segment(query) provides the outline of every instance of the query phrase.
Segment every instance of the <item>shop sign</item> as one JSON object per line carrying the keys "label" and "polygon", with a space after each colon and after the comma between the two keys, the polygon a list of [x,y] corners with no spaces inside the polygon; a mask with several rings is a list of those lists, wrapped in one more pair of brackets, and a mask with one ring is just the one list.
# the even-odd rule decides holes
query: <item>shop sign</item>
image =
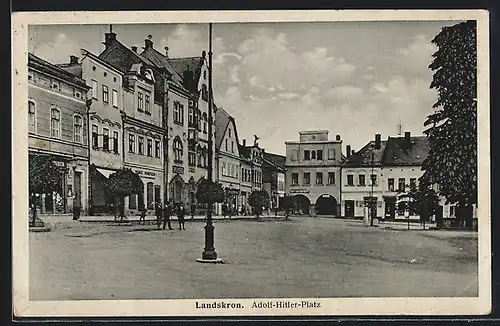
{"label": "shop sign", "polygon": [[290,193],[309,193],[309,189],[292,189],[291,188]]}
{"label": "shop sign", "polygon": [[184,174],[184,167],[180,166],[175,166],[175,164],[172,168],[173,173],[182,174]]}
{"label": "shop sign", "polygon": [[139,175],[150,176],[156,177],[156,173],[155,172],[145,171],[139,170],[135,170],[135,173]]}

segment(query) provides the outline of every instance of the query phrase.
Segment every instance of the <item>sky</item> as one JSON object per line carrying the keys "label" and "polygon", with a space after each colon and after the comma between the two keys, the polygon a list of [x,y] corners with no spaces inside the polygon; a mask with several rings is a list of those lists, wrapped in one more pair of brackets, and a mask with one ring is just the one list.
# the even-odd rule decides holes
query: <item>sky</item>
{"label": "sky", "polygon": [[[385,140],[389,136],[396,136],[398,123],[414,135],[423,135],[425,117],[433,111],[432,106],[436,100],[436,91],[429,88],[432,78],[432,71],[427,69],[437,48],[430,42],[442,27],[457,23],[433,21],[393,22],[273,23],[213,24],[213,85],[216,105],[223,108],[235,118],[240,141],[253,142],[253,135],[259,136],[259,145],[267,151],[279,154],[285,154],[285,142],[298,140],[300,130],[329,130],[331,139],[340,134],[344,147],[349,144],[356,151],[380,133]],[[41,25],[29,27],[29,51],[52,63],[68,63],[70,55],[80,56],[83,48],[97,55],[103,50],[104,33],[109,31],[110,25]],[[126,45],[142,47],[147,36],[151,34],[155,48],[162,52],[168,45],[170,58],[200,56],[203,50],[208,50],[208,24],[143,24],[138,25],[112,25],[118,40]]]}

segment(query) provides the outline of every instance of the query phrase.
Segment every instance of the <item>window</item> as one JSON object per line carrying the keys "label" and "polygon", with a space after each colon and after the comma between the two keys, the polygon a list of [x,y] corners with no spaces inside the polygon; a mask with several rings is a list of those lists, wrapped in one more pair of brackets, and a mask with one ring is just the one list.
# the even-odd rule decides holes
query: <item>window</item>
{"label": "window", "polygon": [[291,184],[294,185],[298,185],[298,173],[292,173],[292,177]]}
{"label": "window", "polygon": [[207,77],[207,72],[205,69],[203,72],[203,77],[206,81]]}
{"label": "window", "polygon": [[370,176],[371,184],[375,186],[377,185],[377,175],[375,174],[371,174]]}
{"label": "window", "polygon": [[108,87],[106,85],[102,85],[103,97],[103,102],[105,103],[109,103],[109,96]]}
{"label": "window", "polygon": [[308,172],[304,172],[303,177],[303,184],[306,185],[310,185],[310,173]]}
{"label": "window", "polygon": [[335,172],[328,172],[328,184],[330,185],[334,185],[335,183]]}
{"label": "window", "polygon": [[388,190],[390,191],[394,191],[394,178],[389,178],[388,181]]}
{"label": "window", "polygon": [[57,81],[53,80],[52,83],[52,88],[58,90],[60,90],[60,85],[59,81]]}
{"label": "window", "polygon": [[235,142],[231,141],[231,152],[234,153],[234,143]]}
{"label": "window", "polygon": [[147,139],[147,156],[151,157],[153,156],[153,152],[152,139]]}
{"label": "window", "polygon": [[322,150],[317,150],[317,155],[316,153],[317,159],[318,160],[323,160]]}
{"label": "window", "polygon": [[114,89],[112,91],[112,103],[113,107],[118,108],[118,91]]}
{"label": "window", "polygon": [[181,124],[182,126],[183,122],[183,109],[184,111],[183,105],[180,104],[180,102],[175,101],[173,105],[174,109],[173,111],[174,117],[174,123]]}
{"label": "window", "polygon": [[183,153],[183,146],[180,137],[177,136],[174,140],[173,143],[174,161],[174,162],[178,163],[182,163]]}
{"label": "window", "polygon": [[207,114],[205,113],[203,113],[203,133],[205,133],[206,135],[207,131],[208,121]]}
{"label": "window", "polygon": [[194,119],[194,109],[190,108],[189,109],[188,124],[191,125],[193,125],[195,120]]}
{"label": "window", "polygon": [[318,185],[322,185],[323,183],[323,173],[319,172],[317,172],[316,175],[316,184]]}
{"label": "window", "polygon": [[92,125],[92,146],[94,149],[98,149],[99,148],[98,137],[98,126],[96,125]]}
{"label": "window", "polygon": [[293,161],[297,161],[298,155],[298,151],[296,150],[292,150],[291,153],[291,160]]}
{"label": "window", "polygon": [[148,182],[146,186],[147,204],[148,209],[154,209],[154,187],[153,182]]}
{"label": "window", "polygon": [[36,115],[35,117],[36,111],[35,103],[32,101],[28,101],[28,131],[31,132],[35,132],[36,130]]}
{"label": "window", "polygon": [[229,131],[229,136],[231,139],[231,133],[232,133],[230,128]]}
{"label": "window", "polygon": [[145,95],[145,113],[151,114],[149,113],[151,113],[150,106],[150,97],[149,95]]}
{"label": "window", "polygon": [[53,108],[52,110],[51,108],[51,137],[56,138],[60,138],[61,136],[61,120],[60,111],[57,109]]}
{"label": "window", "polygon": [[316,151],[312,150],[314,151],[311,151],[311,159],[314,159],[312,160],[316,159]]}
{"label": "window", "polygon": [[347,175],[347,186],[354,186],[354,179],[353,177],[355,176],[351,175]]}
{"label": "window", "polygon": [[225,150],[228,151],[228,139],[225,139]]}
{"label": "window", "polygon": [[198,108],[197,112],[196,117],[195,117],[197,121],[197,130],[199,131],[203,130],[201,129],[202,127],[202,115],[200,110]]}
{"label": "window", "polygon": [[310,151],[308,150],[304,150],[304,160],[310,160]]}
{"label": "window", "polygon": [[138,92],[137,96],[137,100],[138,102],[137,107],[138,111],[143,111],[143,94],[142,92]]}
{"label": "window", "polygon": [[399,178],[398,181],[398,191],[404,191],[405,189],[405,179],[403,178]]}
{"label": "window", "polygon": [[83,121],[81,116],[77,115],[76,115],[72,118],[74,118],[74,142],[76,143],[80,143],[80,145],[83,141]]}
{"label": "window", "polygon": [[328,149],[328,160],[334,160],[335,158],[335,149]]}
{"label": "window", "polygon": [[365,179],[365,175],[360,175],[362,174],[358,175],[358,185],[363,186],[367,185],[366,184]]}
{"label": "window", "polygon": [[410,185],[411,189],[415,189],[416,187],[416,178],[410,178]]}
{"label": "window", "polygon": [[456,206],[450,206],[450,217],[452,216],[456,216]]}
{"label": "window", "polygon": [[129,136],[129,152],[131,153],[135,153],[135,135],[130,133]]}
{"label": "window", "polygon": [[113,149],[114,153],[118,154],[119,153],[118,144],[119,135],[118,131],[113,131]]}
{"label": "window", "polygon": [[208,101],[208,92],[207,87],[206,85],[202,85],[202,99],[206,101]]}
{"label": "window", "polygon": [[194,152],[188,152],[188,162],[189,166],[196,166],[196,153]]}
{"label": "window", "polygon": [[109,129],[105,128],[103,128],[103,150],[105,151],[109,151]]}
{"label": "window", "polygon": [[142,136],[138,136],[138,154],[143,155],[144,155],[144,137]]}
{"label": "window", "polygon": [[96,80],[92,80],[92,98],[97,100],[98,98],[98,82]]}
{"label": "window", "polygon": [[160,144],[161,146],[160,140],[155,140],[155,156],[156,158],[160,158]]}

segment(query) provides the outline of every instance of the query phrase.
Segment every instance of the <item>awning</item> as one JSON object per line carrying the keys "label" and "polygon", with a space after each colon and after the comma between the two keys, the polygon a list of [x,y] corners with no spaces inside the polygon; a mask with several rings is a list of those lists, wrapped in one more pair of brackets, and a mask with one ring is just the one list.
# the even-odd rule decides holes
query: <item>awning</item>
{"label": "awning", "polygon": [[113,173],[115,173],[115,171],[102,169],[100,168],[96,168],[99,173],[101,173],[104,177],[109,178],[109,176]]}

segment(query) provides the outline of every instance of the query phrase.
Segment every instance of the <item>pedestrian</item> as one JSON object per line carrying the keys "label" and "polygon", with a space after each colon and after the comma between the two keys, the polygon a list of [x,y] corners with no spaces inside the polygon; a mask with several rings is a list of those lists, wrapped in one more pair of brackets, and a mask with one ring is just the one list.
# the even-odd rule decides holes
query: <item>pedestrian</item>
{"label": "pedestrian", "polygon": [[179,226],[179,230],[185,230],[185,209],[183,205],[181,203],[178,208],[177,214]]}
{"label": "pedestrian", "polygon": [[157,220],[157,227],[159,230],[161,225],[162,219],[162,205],[160,201],[158,200],[155,205],[155,213]]}
{"label": "pedestrian", "polygon": [[140,225],[142,221],[143,223],[144,224],[145,224],[145,220],[146,212],[147,211],[143,203],[140,208],[140,216],[139,223]]}
{"label": "pedestrian", "polygon": [[168,228],[169,230],[173,230],[173,228],[171,226],[170,218],[172,214],[172,208],[170,202],[167,201],[167,202],[164,207],[163,218],[163,230],[165,230],[167,224],[168,224]]}
{"label": "pedestrian", "polygon": [[225,218],[227,214],[227,205],[225,203],[222,205],[222,209],[223,217]]}
{"label": "pedestrian", "polygon": [[191,219],[194,219],[194,216],[196,211],[196,207],[194,203],[192,203],[191,206]]}

